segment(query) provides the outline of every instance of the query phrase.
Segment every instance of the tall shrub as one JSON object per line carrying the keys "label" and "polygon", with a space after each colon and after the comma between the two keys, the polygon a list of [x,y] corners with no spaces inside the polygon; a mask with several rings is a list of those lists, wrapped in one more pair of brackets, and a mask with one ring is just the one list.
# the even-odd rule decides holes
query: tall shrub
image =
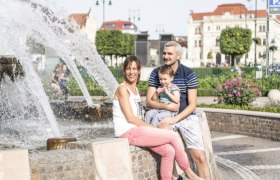
{"label": "tall shrub", "polygon": [[261,96],[261,87],[251,83],[241,78],[237,77],[226,81],[217,87],[214,92],[215,92],[218,97],[218,102],[227,104],[232,105],[247,106],[256,99],[257,96]]}

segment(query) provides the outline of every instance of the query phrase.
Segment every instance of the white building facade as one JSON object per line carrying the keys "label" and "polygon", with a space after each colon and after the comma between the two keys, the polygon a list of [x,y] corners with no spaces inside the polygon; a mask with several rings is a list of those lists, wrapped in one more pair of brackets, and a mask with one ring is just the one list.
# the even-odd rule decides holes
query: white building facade
{"label": "white building facade", "polygon": [[[236,60],[242,65],[254,64],[255,58],[255,51],[257,64],[265,65],[265,58],[264,56],[266,48],[266,37],[267,25],[266,10],[248,10],[243,4],[237,3],[234,4],[223,4],[218,6],[213,12],[197,13],[193,12],[189,14],[188,19],[188,60],[193,61],[200,62],[201,65],[211,64],[216,66],[230,64],[230,56],[221,53],[219,44],[220,35],[222,30],[231,27],[239,27],[252,29],[252,38],[255,38],[255,21],[256,23],[256,38],[260,39],[260,44],[255,47],[255,43],[253,42],[248,53],[243,55],[240,59]],[[276,15],[270,17],[269,24],[269,43],[273,38],[276,43],[273,45],[278,46],[278,50],[270,53],[270,59],[269,64],[274,63],[280,63],[280,45],[280,27],[280,16],[274,16]]]}

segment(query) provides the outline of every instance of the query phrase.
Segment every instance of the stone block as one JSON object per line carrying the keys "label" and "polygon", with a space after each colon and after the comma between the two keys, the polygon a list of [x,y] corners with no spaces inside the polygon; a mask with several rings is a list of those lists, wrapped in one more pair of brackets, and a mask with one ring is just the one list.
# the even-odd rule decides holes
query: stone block
{"label": "stone block", "polygon": [[268,96],[268,97],[270,101],[273,105],[280,105],[280,91],[276,89],[273,89],[269,91]]}
{"label": "stone block", "polygon": [[6,150],[4,151],[0,151],[0,180],[30,180],[31,178],[30,174],[29,161],[28,154],[28,150]]}
{"label": "stone block", "polygon": [[133,179],[132,168],[131,156],[128,141],[126,138],[110,138],[108,139],[98,139],[92,142],[91,145],[92,150],[93,154],[95,171],[95,180],[104,180],[102,179],[111,180],[131,180]]}
{"label": "stone block", "polygon": [[202,110],[197,110],[196,112],[199,118],[202,131],[204,147],[205,149],[206,158],[208,162],[208,167],[209,165],[211,179],[219,180],[222,179],[221,175],[217,166],[214,156],[213,148],[211,138],[210,130],[208,124],[207,118],[205,112],[201,111]]}

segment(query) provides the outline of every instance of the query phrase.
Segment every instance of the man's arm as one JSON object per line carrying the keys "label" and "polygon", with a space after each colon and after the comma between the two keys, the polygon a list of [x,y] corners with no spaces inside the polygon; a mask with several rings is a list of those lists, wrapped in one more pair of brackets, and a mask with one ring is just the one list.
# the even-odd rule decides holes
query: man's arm
{"label": "man's arm", "polygon": [[196,110],[197,100],[197,89],[188,89],[188,105],[182,112],[177,115],[173,117],[168,117],[161,121],[161,123],[175,124],[176,123],[180,121],[188,116],[193,112]]}
{"label": "man's arm", "polygon": [[174,111],[174,112],[178,111],[179,107],[179,104],[171,103],[167,105],[159,102],[153,99],[153,96],[156,92],[156,88],[151,86],[149,86],[147,91],[146,102],[147,107],[155,109],[159,109],[163,110]]}

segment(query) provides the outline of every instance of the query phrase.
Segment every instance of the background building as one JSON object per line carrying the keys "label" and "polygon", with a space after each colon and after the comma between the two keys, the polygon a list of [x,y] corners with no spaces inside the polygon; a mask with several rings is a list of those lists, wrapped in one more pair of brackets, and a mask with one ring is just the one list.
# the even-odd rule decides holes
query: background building
{"label": "background building", "polygon": [[[230,60],[230,56],[221,54],[219,45],[220,41],[219,40],[221,32],[225,28],[238,26],[244,28],[249,28],[252,32],[252,38],[254,38],[255,32],[255,22],[256,24],[256,37],[260,39],[260,45],[257,45],[256,50],[256,59],[258,64],[266,65],[264,56],[266,48],[266,10],[249,10],[242,4],[236,3],[234,4],[224,4],[220,5],[212,12],[195,13],[191,12],[188,17],[188,59],[195,62],[199,61],[201,65],[211,64],[216,65],[222,65],[226,63],[229,64]],[[276,47],[280,42],[280,16],[270,16],[269,27],[269,39],[270,41],[274,40]],[[249,63],[254,64],[255,54],[255,45],[253,41],[250,51],[237,61],[244,65]],[[273,55],[270,55],[270,65],[272,62],[272,57],[274,57],[273,62],[276,63],[280,63],[280,55],[279,51],[274,51]],[[212,53],[212,58],[209,59],[208,53]]]}
{"label": "background building", "polygon": [[85,32],[87,34],[88,38],[92,43],[95,47],[95,39],[97,28],[98,30],[94,16],[94,14],[92,10],[90,9],[88,13],[71,14],[69,17],[69,18],[74,20],[79,26],[82,32]]}
{"label": "background building", "polygon": [[138,29],[136,25],[130,21],[120,20],[117,20],[113,21],[108,21],[104,22],[100,28],[100,30],[119,30],[123,32],[124,33],[136,34],[138,31]]}

